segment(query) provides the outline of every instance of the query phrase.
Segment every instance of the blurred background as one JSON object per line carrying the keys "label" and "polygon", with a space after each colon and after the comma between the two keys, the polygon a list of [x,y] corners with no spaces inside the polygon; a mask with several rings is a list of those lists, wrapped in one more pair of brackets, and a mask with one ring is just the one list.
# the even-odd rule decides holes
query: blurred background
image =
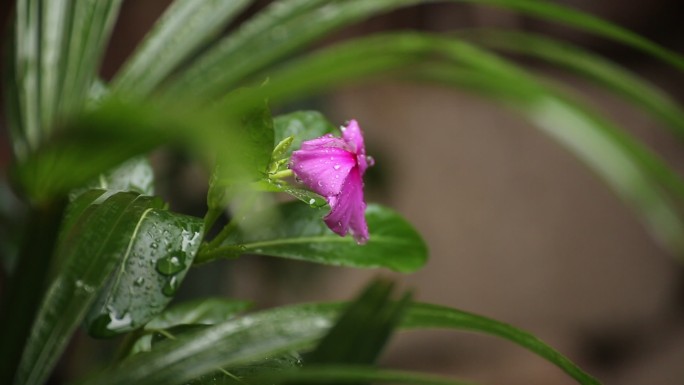
{"label": "blurred background", "polygon": [[[419,300],[450,306],[492,317],[532,332],[575,361],[606,384],[684,384],[684,268],[650,237],[629,209],[583,164],[512,112],[481,97],[444,88],[412,84],[398,81],[356,85],[275,111],[309,108],[323,110],[335,125],[355,117],[366,133],[368,152],[376,158],[376,167],[369,172],[367,199],[389,205],[407,217],[425,237],[432,255],[425,269],[405,277],[387,272],[318,267],[304,263],[252,257],[210,265],[188,276],[179,298],[220,295],[251,299],[259,308],[303,301],[349,299],[374,275],[393,276]],[[435,331],[398,335],[384,356],[383,365],[446,374],[484,384],[572,384],[571,379],[550,364],[506,341],[461,333]],[[677,100],[684,98],[684,76],[657,61],[607,41],[508,12],[474,5],[453,3],[417,6],[373,19],[331,36],[327,43],[372,32],[409,29],[446,33],[465,28],[491,27],[542,32],[577,43],[616,62],[665,89]],[[649,117],[580,78],[529,60],[520,62],[532,72],[564,84],[650,146],[679,171],[684,172],[684,147]],[[684,50],[683,3],[677,0],[623,1],[564,0],[556,1],[620,24],[680,53]],[[161,152],[152,155],[159,175],[159,190],[177,210],[203,216],[206,173],[173,154]],[[104,79],[111,77],[170,0],[126,0],[101,72]],[[67,358],[63,371],[80,371],[93,357],[83,353],[95,348],[82,336],[72,348],[81,353]],[[10,159],[6,136],[3,132],[0,160],[4,170]],[[0,6],[5,30],[11,2],[5,0]],[[256,1],[247,14],[262,8],[269,1]]]}

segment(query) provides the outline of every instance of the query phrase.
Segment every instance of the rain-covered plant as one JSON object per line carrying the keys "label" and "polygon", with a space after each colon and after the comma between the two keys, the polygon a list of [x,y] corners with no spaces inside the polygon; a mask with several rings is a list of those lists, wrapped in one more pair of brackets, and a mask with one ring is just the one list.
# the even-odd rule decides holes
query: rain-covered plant
{"label": "rain-covered plant", "polygon": [[[280,0],[272,3],[225,36],[220,34],[252,1],[175,0],[111,81],[98,80],[98,68],[122,0],[17,0],[4,67],[5,123],[10,129],[14,160],[3,189],[11,186],[26,208],[24,215],[3,203],[3,254],[3,267],[9,279],[3,293],[0,329],[0,384],[45,384],[80,324],[95,338],[125,335],[112,364],[80,382],[84,384],[355,383],[383,382],[429,384],[459,384],[455,381],[423,374],[380,369],[373,363],[395,329],[447,328],[485,333],[505,338],[555,364],[582,385],[599,382],[532,335],[505,324],[467,312],[412,301],[408,295],[393,300],[391,283],[376,280],[353,302],[295,305],[245,314],[248,302],[219,297],[167,306],[192,267],[221,259],[263,254],[324,264],[412,272],[426,263],[427,248],[412,226],[391,209],[364,202],[362,177],[370,163],[357,121],[344,124],[342,133],[318,112],[297,111],[273,117],[269,108],[346,83],[382,75],[457,86],[482,93],[517,110],[587,164],[643,219],[644,225],[676,255],[681,255],[684,236],[682,217],[684,183],[657,155],[571,95],[496,54],[494,49],[535,56],[584,75],[649,112],[680,137],[684,132],[683,110],[661,92],[613,64],[569,44],[531,34],[486,31],[450,36],[408,32],[373,35],[310,52],[303,49],[330,32],[379,13],[424,2],[417,0]],[[161,146],[170,146],[203,164],[211,175],[204,218],[174,212],[154,192],[155,177],[146,154]],[[627,44],[684,70],[683,58],[621,28],[576,11],[536,0],[490,0],[481,2],[568,25]],[[288,194],[297,199],[287,203],[274,203],[273,194]],[[225,213],[231,220],[223,227],[216,224]],[[14,230],[23,217],[23,231]]]}

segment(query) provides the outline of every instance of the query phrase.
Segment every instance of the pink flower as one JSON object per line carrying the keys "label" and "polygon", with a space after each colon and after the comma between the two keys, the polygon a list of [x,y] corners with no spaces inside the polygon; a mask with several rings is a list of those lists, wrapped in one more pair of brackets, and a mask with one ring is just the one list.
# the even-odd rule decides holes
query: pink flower
{"label": "pink flower", "polygon": [[330,134],[311,140],[303,142],[300,149],[292,153],[290,167],[297,178],[313,191],[326,198],[331,210],[324,218],[326,225],[334,232],[341,236],[345,236],[350,230],[358,244],[364,244],[369,237],[365,214],[366,204],[363,197],[363,176],[367,168],[372,165],[366,155],[362,132],[357,122],[353,119],[346,127],[342,127],[342,138],[334,137]]}

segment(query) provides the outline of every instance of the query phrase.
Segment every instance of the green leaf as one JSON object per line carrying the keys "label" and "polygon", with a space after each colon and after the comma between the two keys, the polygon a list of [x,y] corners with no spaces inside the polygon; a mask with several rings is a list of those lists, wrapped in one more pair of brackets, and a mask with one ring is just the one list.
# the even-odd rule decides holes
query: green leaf
{"label": "green leaf", "polygon": [[109,337],[136,329],[146,323],[163,310],[173,297],[191,265],[201,242],[203,231],[203,223],[201,219],[157,209],[149,209],[139,220],[128,245],[119,267],[109,279],[107,286],[98,296],[86,317],[86,324],[91,335],[97,337]]}
{"label": "green leaf", "polygon": [[264,373],[268,373],[273,376],[277,376],[278,373],[288,372],[295,368],[301,367],[302,363],[300,355],[294,352],[290,352],[283,355],[273,357],[269,357],[243,366],[238,366],[230,367],[229,370],[224,369],[220,369],[215,372],[203,376],[188,383],[188,385],[244,385],[246,382],[242,379],[250,379],[259,376]]}
{"label": "green leaf", "polygon": [[[243,254],[251,254],[275,256],[331,265],[367,268],[385,267],[399,272],[412,272],[423,266],[427,259],[427,248],[423,240],[410,224],[392,210],[373,204],[367,206],[366,217],[369,228],[370,238],[366,244],[358,245],[352,237],[341,237],[328,229],[322,219],[327,211],[323,209],[315,209],[297,202],[290,202],[277,207],[280,221],[260,224],[262,230],[236,235],[223,245],[232,251],[235,247],[226,243],[230,242],[239,246]],[[210,252],[217,258],[223,253],[222,247]],[[259,220],[257,216],[248,228],[254,228]]]}
{"label": "green leaf", "polygon": [[65,61],[62,76],[61,93],[59,99],[58,110],[60,114],[68,117],[81,111],[85,104],[92,84],[96,81],[100,63],[108,43],[110,35],[119,12],[122,0],[98,0],[96,1],[74,1],[70,20],[68,42],[64,53]]}
{"label": "green leaf", "polygon": [[[151,352],[130,357],[118,365],[91,378],[84,384],[112,385],[142,383],[153,385],[182,383],[214,371],[217,367],[227,368],[273,356],[289,351],[309,348],[329,330],[344,304],[308,304],[280,308],[264,311],[216,325],[200,331],[158,344]],[[400,326],[411,329],[420,328],[444,328],[473,331],[505,338],[529,350],[559,367],[583,385],[597,385],[598,381],[584,372],[569,360],[530,334],[500,322],[459,310],[424,304],[414,304],[409,307]]]}
{"label": "green leaf", "polygon": [[165,384],[180,384],[197,378],[208,373],[212,373],[219,368],[236,367],[303,348],[309,346],[323,334],[331,324],[331,318],[317,314],[306,315],[300,312],[285,312],[272,311],[258,313],[212,326],[202,330],[178,336],[175,340],[164,341],[156,344],[150,352],[131,356],[109,370],[104,371],[84,382],[84,384],[117,385],[143,383],[148,385]]}
{"label": "green leaf", "polygon": [[[332,2],[325,0],[288,0],[275,2],[255,16],[235,32],[208,50],[172,82],[169,88],[172,95],[189,93],[211,98],[224,93],[255,74],[265,70],[271,65],[335,30],[378,14],[421,3],[425,0],[353,0]],[[451,2],[466,2],[480,3],[509,9],[574,27],[597,35],[615,40],[658,57],[684,71],[684,60],[681,56],[623,28],[585,13],[551,3],[532,0],[451,0]],[[207,77],[213,81],[207,82]]]}
{"label": "green leaf", "polygon": [[[32,327],[32,331],[23,354],[15,382],[21,384],[40,384],[44,382],[65,348],[70,337],[82,319],[88,307],[118,262],[130,252],[131,238],[146,212],[164,205],[160,200],[131,193],[104,193],[87,208],[63,238],[56,252],[66,254],[60,257],[64,262],[49,286]],[[84,194],[83,199],[91,199],[90,194]]]}
{"label": "green leaf", "polygon": [[168,8],[141,43],[131,57],[117,74],[113,81],[113,90],[140,96],[146,96],[150,93],[181,64],[195,53],[252,2],[252,0],[216,1],[176,0]]}
{"label": "green leaf", "polygon": [[464,37],[478,44],[504,51],[518,53],[542,59],[578,73],[603,86],[639,106],[666,124],[679,139],[684,139],[684,113],[679,105],[670,97],[658,88],[625,69],[601,57],[572,44],[553,39],[545,36],[521,32],[494,30],[479,30],[463,34]]}
{"label": "green leaf", "polygon": [[205,298],[197,300],[189,301],[177,304],[165,310],[145,325],[145,330],[153,330],[166,329],[175,326],[185,324],[197,324],[210,325],[225,322],[248,309],[252,305],[250,301],[245,301],[222,298]]}
{"label": "green leaf", "polygon": [[149,161],[146,157],[136,157],[129,160],[109,171],[99,175],[97,179],[91,181],[85,187],[74,190],[69,194],[72,199],[82,193],[91,189],[98,189],[112,191],[129,191],[136,192],[142,195],[154,195],[154,171]]}
{"label": "green leaf", "polygon": [[295,138],[283,157],[286,158],[290,156],[293,151],[300,148],[302,142],[308,140],[323,136],[323,135],[337,132],[336,127],[329,122],[319,111],[298,111],[287,114],[278,116],[274,118],[275,142],[277,143],[290,136]]}
{"label": "green leaf", "polygon": [[294,187],[284,182],[277,180],[260,180],[251,186],[257,191],[276,192],[286,193],[315,208],[320,208],[327,205],[325,198],[315,193],[305,189]]}
{"label": "green leaf", "polygon": [[410,296],[404,296],[401,301],[391,302],[390,297],[393,286],[391,282],[376,280],[366,288],[360,296],[345,309],[336,323],[311,353],[307,354],[305,361],[307,365],[334,364],[373,364],[378,358],[387,341],[401,319],[409,301]]}
{"label": "green leaf", "polygon": [[401,327],[409,329],[440,328],[475,331],[497,336],[511,341],[544,358],[560,368],[581,384],[599,384],[599,381],[584,372],[567,358],[547,345],[536,337],[529,333],[516,328],[510,325],[468,312],[436,305],[416,303],[409,308],[403,320]]}

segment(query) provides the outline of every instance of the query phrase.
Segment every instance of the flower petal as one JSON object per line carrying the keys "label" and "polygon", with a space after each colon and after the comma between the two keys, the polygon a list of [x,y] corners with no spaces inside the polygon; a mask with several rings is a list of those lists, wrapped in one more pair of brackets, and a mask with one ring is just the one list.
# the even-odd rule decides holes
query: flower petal
{"label": "flower petal", "polygon": [[324,219],[327,226],[334,232],[341,236],[346,235],[348,231],[351,231],[357,243],[361,244],[366,243],[369,237],[368,228],[365,215],[366,204],[363,197],[363,184],[361,175],[358,168],[353,168],[349,173],[340,193],[338,196],[329,198],[328,202],[331,207],[331,211]]}
{"label": "flower petal", "polygon": [[[334,196],[340,194],[344,182],[347,178],[350,170],[356,166],[356,159],[355,155],[344,149],[336,146],[343,145],[342,140],[335,138],[321,138],[313,140],[320,142],[316,145],[308,144],[302,146],[302,150],[294,151],[291,156],[290,167],[298,178],[309,188],[313,191],[325,197]],[[336,142],[322,139],[336,139]]]}
{"label": "flower petal", "polygon": [[363,134],[357,121],[352,119],[347,125],[341,128],[342,132],[342,137],[353,153],[354,152],[357,156],[357,160],[360,170],[361,175],[364,174],[368,166],[366,156],[364,139],[363,138]]}

